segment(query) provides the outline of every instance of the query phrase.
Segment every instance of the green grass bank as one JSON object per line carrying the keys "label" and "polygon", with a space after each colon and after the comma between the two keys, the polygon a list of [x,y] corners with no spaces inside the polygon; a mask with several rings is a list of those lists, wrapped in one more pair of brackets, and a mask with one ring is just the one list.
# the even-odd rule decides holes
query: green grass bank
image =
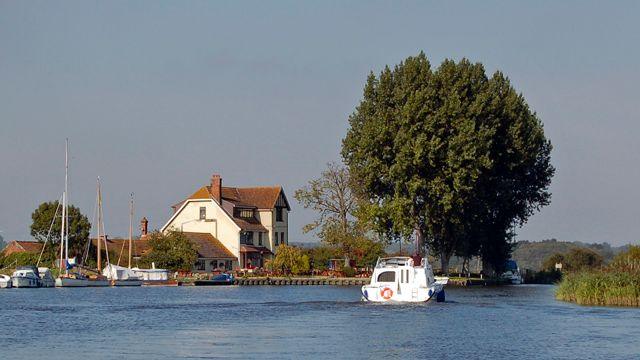
{"label": "green grass bank", "polygon": [[560,300],[574,302],[582,305],[603,306],[619,306],[640,307],[640,272],[633,271],[613,270],[601,270],[599,271],[587,271],[568,273],[564,275],[559,285],[556,296]]}

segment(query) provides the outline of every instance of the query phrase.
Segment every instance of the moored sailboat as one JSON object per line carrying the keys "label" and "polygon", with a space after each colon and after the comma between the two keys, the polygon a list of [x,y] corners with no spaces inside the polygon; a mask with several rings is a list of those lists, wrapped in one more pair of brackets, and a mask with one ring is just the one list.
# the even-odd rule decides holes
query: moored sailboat
{"label": "moored sailboat", "polygon": [[69,231],[68,206],[68,140],[65,141],[65,181],[64,190],[62,198],[62,216],[61,233],[60,256],[59,264],[60,274],[55,280],[55,287],[84,287],[88,286],[88,281],[86,276],[78,272],[70,272],[69,270],[73,269],[75,262],[75,258],[69,259]]}
{"label": "moored sailboat", "polygon": [[[141,278],[131,269],[132,251],[132,230],[133,208],[133,194],[131,194],[130,207],[129,235],[128,244],[129,251],[128,252],[128,267],[119,266],[120,259],[123,251],[121,250],[117,265],[111,264],[110,263],[103,269],[102,273],[109,281],[112,286],[141,286],[143,282]],[[124,242],[123,247],[124,249]]]}

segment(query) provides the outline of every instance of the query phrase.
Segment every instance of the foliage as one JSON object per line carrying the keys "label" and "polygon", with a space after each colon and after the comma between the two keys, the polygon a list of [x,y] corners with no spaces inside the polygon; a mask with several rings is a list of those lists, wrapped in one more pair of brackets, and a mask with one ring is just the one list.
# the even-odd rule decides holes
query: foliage
{"label": "foliage", "polygon": [[20,266],[35,265],[37,262],[40,253],[20,252],[16,252],[8,255],[0,257],[0,268],[9,267],[14,268]]}
{"label": "foliage", "polygon": [[624,271],[584,271],[568,273],[564,276],[556,292],[556,297],[561,300],[574,302],[584,305],[604,305],[627,306],[640,306],[640,274]]}
{"label": "foliage", "polygon": [[153,262],[159,267],[169,269],[173,271],[190,271],[198,256],[196,245],[191,242],[182,232],[176,231],[171,231],[165,234],[156,231],[149,235],[148,245],[150,250],[141,257],[141,262],[147,266]]}
{"label": "foliage", "polygon": [[352,267],[346,266],[341,268],[341,271],[345,277],[354,277],[356,272],[355,271]]}
{"label": "foliage", "polygon": [[323,271],[328,269],[329,260],[341,256],[339,249],[331,246],[319,246],[304,250],[306,254],[310,260],[310,268],[314,270]]}
{"label": "foliage", "polygon": [[512,254],[512,259],[516,260],[521,269],[531,269],[536,271],[550,268],[544,265],[544,261],[554,254],[564,254],[575,248],[588,248],[600,254],[604,259],[605,263],[612,261],[615,255],[627,247],[613,247],[607,243],[599,243],[593,244],[578,242],[573,242],[561,241],[554,239],[539,241],[518,241]]}
{"label": "foliage", "polygon": [[473,64],[465,59],[457,63],[447,59],[433,72],[425,55],[421,53],[416,57],[409,57],[392,70],[387,67],[377,76],[370,74],[365,85],[363,99],[349,119],[350,128],[343,142],[343,156],[353,179],[368,202],[366,213],[377,225],[379,231],[407,236],[415,230],[419,238],[424,236],[433,250],[443,255],[444,262],[456,251],[463,248],[465,257],[478,251],[497,268],[503,264],[510,252],[510,230],[513,224],[525,222],[537,209],[549,203],[550,195],[548,188],[554,170],[550,163],[551,144],[544,136],[542,124],[503,74],[498,72],[488,79],[481,63]]}
{"label": "foliage", "polygon": [[546,259],[543,264],[543,269],[549,271],[555,269],[555,263],[562,263],[562,271],[578,271],[588,269],[595,269],[601,267],[604,261],[602,256],[591,249],[583,248],[574,248],[563,254],[555,254]]}
{"label": "foliage", "polygon": [[[43,202],[32,214],[32,223],[30,228],[31,234],[35,239],[41,242],[45,241],[50,228],[51,227],[50,239],[52,244],[60,243],[61,227],[61,215],[62,209],[59,209],[59,201]],[[80,209],[72,205],[68,206],[69,230],[69,250],[71,254],[81,254],[88,240],[91,228],[91,225],[87,217],[81,213]],[[52,228],[51,224],[56,213],[57,208],[58,214]]]}
{"label": "foliage", "polygon": [[296,275],[308,273],[310,270],[309,258],[302,249],[284,244],[279,246],[273,259],[267,262],[266,266],[272,270],[282,271],[285,274],[291,274]]}
{"label": "foliage", "polygon": [[615,269],[621,271],[636,272],[640,272],[640,246],[629,246],[628,250],[617,255],[613,260],[609,266],[610,268]]}
{"label": "foliage", "polygon": [[0,251],[7,245],[4,241],[4,239],[0,234]]}
{"label": "foliage", "polygon": [[386,256],[385,245],[379,241],[375,241],[363,236],[359,236],[354,241],[354,247],[353,258],[358,266],[374,266],[378,258]]}
{"label": "foliage", "polygon": [[318,179],[313,179],[304,187],[296,191],[294,196],[303,207],[312,209],[318,213],[319,217],[314,222],[304,226],[303,231],[307,232],[315,230],[322,241],[328,245],[340,247],[344,256],[351,257],[355,249],[354,242],[361,233],[355,215],[358,208],[358,204],[352,189],[351,179],[348,170],[344,167],[333,163],[329,163]]}

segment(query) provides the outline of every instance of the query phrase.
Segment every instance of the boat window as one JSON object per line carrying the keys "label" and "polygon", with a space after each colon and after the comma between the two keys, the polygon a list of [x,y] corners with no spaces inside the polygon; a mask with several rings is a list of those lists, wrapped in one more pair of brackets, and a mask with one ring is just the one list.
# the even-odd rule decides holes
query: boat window
{"label": "boat window", "polygon": [[401,271],[401,283],[404,283],[405,281],[404,271]]}
{"label": "boat window", "polygon": [[395,282],[395,271],[387,271],[379,274],[377,280],[379,282]]}

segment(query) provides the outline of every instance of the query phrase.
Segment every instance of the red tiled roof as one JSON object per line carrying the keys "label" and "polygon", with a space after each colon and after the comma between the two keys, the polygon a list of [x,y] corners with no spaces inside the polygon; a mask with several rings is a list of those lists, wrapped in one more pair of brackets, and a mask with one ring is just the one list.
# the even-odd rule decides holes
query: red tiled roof
{"label": "red tiled roof", "polygon": [[198,256],[201,258],[214,258],[233,259],[237,259],[219,240],[212,235],[208,233],[184,232],[183,234],[197,246]]}
{"label": "red tiled roof", "polygon": [[1,252],[4,256],[14,253],[24,252],[33,253],[39,253],[42,249],[43,243],[38,242],[34,241],[22,241],[14,240],[9,242]]}
{"label": "red tiled roof", "polygon": [[273,254],[268,248],[261,246],[245,245],[241,245],[241,250],[239,250],[243,253],[256,253],[269,254]]}
{"label": "red tiled roof", "polygon": [[[278,186],[274,187],[252,187],[248,188],[222,187],[222,199],[233,203],[239,206],[255,207],[261,209],[271,209],[275,207],[279,196],[282,191],[281,187]],[[202,186],[186,199],[208,199],[213,198],[209,186]],[[184,201],[171,206],[176,208],[182,205]]]}
{"label": "red tiled roof", "polygon": [[[122,250],[124,245],[123,257],[128,257],[128,239],[115,238],[113,239],[107,239],[107,246],[112,252],[116,252],[119,254]],[[147,239],[132,239],[132,257],[140,257],[149,250],[149,247]],[[97,247],[97,241],[94,237],[91,241],[93,247]],[[102,242],[102,247],[104,244]]]}

